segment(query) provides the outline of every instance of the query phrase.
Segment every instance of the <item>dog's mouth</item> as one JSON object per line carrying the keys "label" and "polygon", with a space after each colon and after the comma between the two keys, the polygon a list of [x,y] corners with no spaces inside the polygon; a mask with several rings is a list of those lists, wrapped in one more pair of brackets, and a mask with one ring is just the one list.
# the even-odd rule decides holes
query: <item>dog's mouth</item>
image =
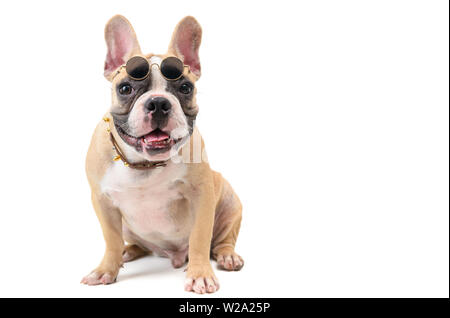
{"label": "dog's mouth", "polygon": [[169,134],[159,129],[157,129],[139,138],[139,142],[140,142],[143,148],[148,149],[154,150],[163,149],[167,148],[173,145],[174,141],[174,140],[170,138]]}
{"label": "dog's mouth", "polygon": [[175,139],[171,138],[168,133],[158,128],[146,134],[139,137],[132,136],[128,134],[120,127],[116,126],[117,130],[119,134],[126,143],[134,147],[139,151],[145,150],[151,154],[164,152],[168,150],[181,140],[183,138]]}

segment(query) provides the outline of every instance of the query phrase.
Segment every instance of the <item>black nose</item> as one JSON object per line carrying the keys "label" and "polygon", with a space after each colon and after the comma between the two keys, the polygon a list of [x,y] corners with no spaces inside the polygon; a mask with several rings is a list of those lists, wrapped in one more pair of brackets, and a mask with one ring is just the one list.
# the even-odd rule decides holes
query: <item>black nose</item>
{"label": "black nose", "polygon": [[170,112],[171,108],[171,104],[170,103],[166,98],[162,97],[155,97],[151,98],[144,104],[146,111],[151,113],[154,115],[158,114],[162,114],[166,115]]}

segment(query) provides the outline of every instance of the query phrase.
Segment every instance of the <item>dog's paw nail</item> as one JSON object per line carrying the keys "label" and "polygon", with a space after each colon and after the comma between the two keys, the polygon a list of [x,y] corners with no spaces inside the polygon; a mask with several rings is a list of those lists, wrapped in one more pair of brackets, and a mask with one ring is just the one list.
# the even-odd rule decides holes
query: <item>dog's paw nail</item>
{"label": "dog's paw nail", "polygon": [[233,254],[227,255],[218,255],[217,258],[217,263],[219,268],[230,271],[237,271],[241,269],[243,267],[244,263],[243,259],[238,254],[234,253]]}
{"label": "dog's paw nail", "polygon": [[199,277],[195,279],[191,278],[187,278],[185,282],[185,291],[194,292],[198,294],[213,293],[217,291],[218,291],[219,287],[218,280],[214,277]]}
{"label": "dog's paw nail", "polygon": [[95,272],[92,272],[88,275],[84,277],[81,281],[82,284],[91,285],[99,285],[103,284],[104,285],[114,283],[116,279],[116,276],[111,273],[98,271],[93,271]]}

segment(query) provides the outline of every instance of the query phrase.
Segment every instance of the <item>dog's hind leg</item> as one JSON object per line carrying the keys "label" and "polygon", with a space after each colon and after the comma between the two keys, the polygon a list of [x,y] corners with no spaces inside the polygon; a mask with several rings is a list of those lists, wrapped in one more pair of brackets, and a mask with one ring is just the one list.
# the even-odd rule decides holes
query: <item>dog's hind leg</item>
{"label": "dog's hind leg", "polygon": [[235,246],[239,232],[242,215],[242,206],[237,196],[227,181],[223,179],[223,186],[221,199],[220,199],[216,209],[215,220],[213,232],[212,247],[212,256],[217,262],[219,268],[230,271],[236,271],[241,269],[244,264],[243,258],[235,252]]}
{"label": "dog's hind leg", "polygon": [[137,259],[143,256],[147,255],[151,253],[134,244],[129,244],[131,245],[126,245],[123,254],[122,253],[123,262],[129,262]]}

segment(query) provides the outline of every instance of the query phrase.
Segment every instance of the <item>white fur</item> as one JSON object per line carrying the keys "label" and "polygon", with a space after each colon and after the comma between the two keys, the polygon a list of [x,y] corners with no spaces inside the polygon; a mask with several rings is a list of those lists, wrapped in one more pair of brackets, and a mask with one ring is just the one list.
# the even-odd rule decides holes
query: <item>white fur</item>
{"label": "white fur", "polygon": [[162,61],[160,57],[156,56],[152,56],[150,59],[151,70],[152,90],[155,91],[165,91],[167,82],[166,81],[162,75],[159,69],[161,62]]}
{"label": "white fur", "polygon": [[111,198],[114,205],[119,208],[122,214],[124,223],[131,231],[144,241],[152,244],[164,250],[176,246],[183,248],[187,245],[190,229],[190,224],[183,225],[184,228],[178,228],[171,217],[168,210],[169,205],[173,200],[181,197],[181,194],[175,185],[176,182],[188,182],[185,179],[187,169],[184,164],[179,164],[169,163],[165,168],[158,168],[148,171],[144,171],[134,170],[124,166],[121,162],[115,162],[107,171],[101,182],[101,191]]}

